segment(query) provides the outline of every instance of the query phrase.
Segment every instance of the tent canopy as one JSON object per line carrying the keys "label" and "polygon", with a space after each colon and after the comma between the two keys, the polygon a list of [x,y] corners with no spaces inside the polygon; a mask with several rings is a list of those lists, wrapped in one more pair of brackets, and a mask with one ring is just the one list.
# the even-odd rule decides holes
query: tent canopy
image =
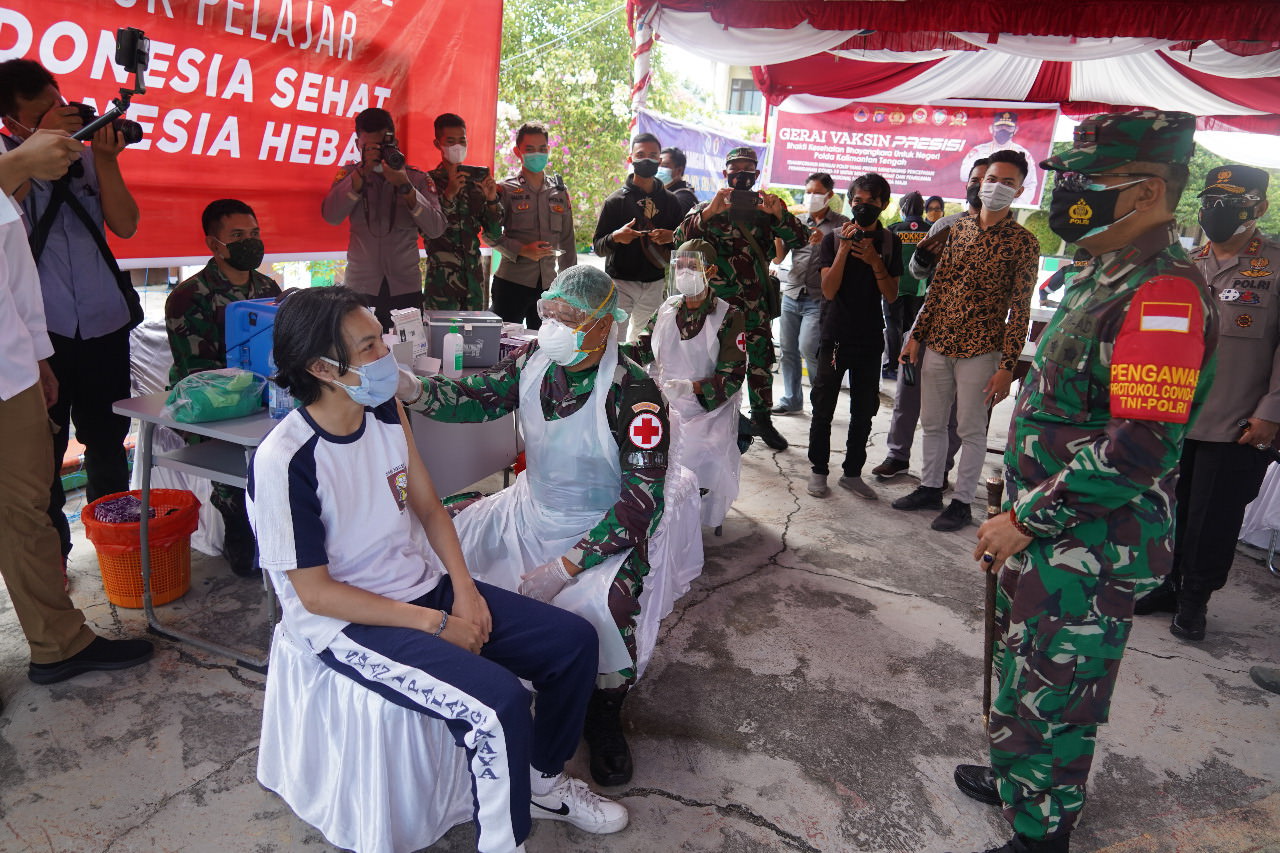
{"label": "tent canopy", "polygon": [[826,111],[860,100],[907,104],[938,104],[957,98],[1059,104],[1069,116],[1137,107],[1186,110],[1202,117],[1201,128],[1280,133],[1280,41],[1258,41],[1258,33],[1280,33],[1280,3],[1241,0],[1210,4],[1172,0],[1052,4],[1014,0],[998,3],[951,0],[804,2],[800,0],[629,0],[632,20],[647,17],[660,38],[722,63],[751,65],[757,83],[769,102],[795,112]]}

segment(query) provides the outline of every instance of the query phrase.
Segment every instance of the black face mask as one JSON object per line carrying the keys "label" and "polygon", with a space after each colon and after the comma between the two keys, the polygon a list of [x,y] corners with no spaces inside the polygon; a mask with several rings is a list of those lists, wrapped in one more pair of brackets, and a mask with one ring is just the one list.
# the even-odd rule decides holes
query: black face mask
{"label": "black face mask", "polygon": [[1115,209],[1121,189],[1068,191],[1056,186],[1051,197],[1048,223],[1051,230],[1068,243],[1075,243],[1080,239],[1102,231],[1116,222]]}
{"label": "black face mask", "polygon": [[966,191],[966,201],[970,207],[977,210],[981,210],[982,205],[979,193],[980,193],[981,184],[977,184],[968,187]]}
{"label": "black face mask", "polygon": [[730,188],[737,190],[750,190],[754,185],[759,175],[759,171],[738,171],[734,172],[729,172],[725,178]]}
{"label": "black face mask", "polygon": [[1199,222],[1209,240],[1215,243],[1223,243],[1229,241],[1240,227],[1255,217],[1256,207],[1231,207],[1222,205],[1202,208],[1199,213]]}
{"label": "black face mask", "polygon": [[644,179],[652,178],[656,175],[659,164],[659,160],[647,159],[637,159],[632,162],[633,173],[638,177]]}
{"label": "black face mask", "polygon": [[228,265],[237,270],[244,271],[251,271],[257,269],[261,264],[263,260],[265,249],[263,242],[257,238],[245,238],[241,240],[223,244],[227,249],[229,253],[227,260]]}
{"label": "black face mask", "polygon": [[853,219],[858,226],[865,229],[872,228],[877,221],[883,209],[876,205],[866,202],[853,204],[852,209]]}

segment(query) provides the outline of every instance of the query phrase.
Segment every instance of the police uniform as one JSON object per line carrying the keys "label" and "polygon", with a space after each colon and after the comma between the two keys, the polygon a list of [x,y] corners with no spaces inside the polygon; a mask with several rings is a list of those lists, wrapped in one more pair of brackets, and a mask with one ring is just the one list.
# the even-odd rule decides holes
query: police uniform
{"label": "police uniform", "polygon": [[[1170,629],[1183,640],[1203,638],[1206,607],[1211,594],[1225,586],[1246,507],[1257,495],[1270,460],[1254,446],[1238,444],[1243,432],[1238,422],[1251,417],[1280,423],[1280,310],[1276,282],[1280,277],[1280,244],[1255,229],[1237,256],[1219,260],[1209,242],[1193,253],[1194,262],[1209,284],[1219,312],[1219,341],[1216,372],[1203,413],[1189,433],[1183,452],[1177,492],[1177,533],[1174,567],[1166,586],[1155,595],[1154,603],[1177,592],[1177,614]],[[1264,170],[1232,165],[1211,169],[1201,196],[1214,193],[1241,195],[1250,190],[1265,199],[1268,176]]]}
{"label": "police uniform", "polygon": [[390,327],[390,311],[399,308],[422,307],[422,275],[419,267],[418,232],[429,238],[437,237],[444,231],[446,222],[433,181],[429,174],[407,165],[408,190],[397,188],[378,172],[367,170],[360,192],[352,188],[359,162],[350,162],[339,170],[322,204],[322,215],[326,222],[336,226],[349,219],[350,229],[345,285],[368,298],[384,328]]}
{"label": "police uniform", "polygon": [[[1039,182],[1035,157],[1027,149],[1013,141],[1012,136],[1004,145],[994,140],[977,145],[968,151],[960,161],[960,180],[962,184],[967,184],[974,162],[979,159],[987,158],[996,151],[1009,150],[1023,154],[1027,161],[1028,171],[1018,203],[1030,205],[1034,203]],[[992,126],[1009,128],[1011,134],[1017,130],[1017,115],[1011,111],[1003,111],[996,113]]]}
{"label": "police uniform", "polygon": [[[529,329],[537,329],[542,324],[534,308],[541,293],[547,289],[558,273],[577,264],[572,209],[569,192],[560,175],[544,175],[540,187],[531,186],[522,171],[500,183],[503,212],[502,237],[493,245],[500,258],[492,286],[492,310],[507,322],[524,323]],[[558,257],[549,255],[536,262],[520,255],[521,248],[532,242],[546,242],[563,253]]]}
{"label": "police uniform", "polygon": [[[1131,627],[1134,596],[1152,590],[1173,565],[1173,521],[1170,511],[1183,439],[1208,395],[1217,326],[1216,308],[1199,273],[1181,248],[1174,222],[1151,228],[1124,248],[1102,254],[1073,279],[1043,338],[1017,400],[1005,456],[1006,510],[1032,542],[1007,560],[998,580],[995,657],[998,685],[989,720],[990,756],[1000,802],[1018,837],[1002,850],[1062,851],[1082,809],[1098,726],[1107,722],[1113,689]],[[1131,161],[1186,163],[1192,151],[1193,115],[1148,111],[1093,117],[1077,127],[1075,147],[1041,164],[1045,169],[1090,172],[1117,171]]]}

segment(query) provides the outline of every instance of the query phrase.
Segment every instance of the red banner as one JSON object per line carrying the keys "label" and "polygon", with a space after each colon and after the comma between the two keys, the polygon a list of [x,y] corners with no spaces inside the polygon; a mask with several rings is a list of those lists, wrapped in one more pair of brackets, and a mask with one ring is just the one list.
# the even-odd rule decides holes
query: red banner
{"label": "red banner", "polygon": [[199,215],[209,200],[237,197],[256,209],[269,255],[345,250],[348,229],[328,226],[320,217],[320,203],[340,163],[355,158],[353,116],[369,106],[383,107],[393,115],[408,163],[426,169],[440,162],[433,144],[432,119],[441,112],[457,112],[468,122],[469,162],[492,166],[502,0],[468,0],[464,10],[451,4],[413,0],[61,0],[11,0],[0,12],[0,60],[21,57],[37,60],[55,76],[65,99],[93,104],[101,114],[128,78],[113,61],[116,28],[130,26],[144,29],[152,44],[146,94],[135,96],[127,117],[142,124],[146,138],[120,155],[121,168],[142,212],[139,231],[132,239],[111,241],[121,259],[205,256]]}
{"label": "red banner", "polygon": [[1044,174],[1035,164],[1049,156],[1056,111],[1048,109],[994,108],[856,103],[840,110],[815,114],[801,114],[779,111],[771,154],[770,183],[802,187],[809,173],[828,172],[842,191],[855,176],[876,171],[889,182],[895,194],[917,190],[924,196],[937,195],[954,200],[964,199],[967,177],[973,161],[1000,149],[1020,150],[1027,158],[1030,172],[1015,205],[1038,206]]}

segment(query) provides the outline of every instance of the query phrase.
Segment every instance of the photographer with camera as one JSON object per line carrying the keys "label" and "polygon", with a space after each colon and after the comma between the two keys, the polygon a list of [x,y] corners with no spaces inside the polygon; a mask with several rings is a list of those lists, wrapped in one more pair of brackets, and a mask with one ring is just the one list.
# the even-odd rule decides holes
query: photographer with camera
{"label": "photographer with camera", "polygon": [[[58,396],[48,412],[56,427],[48,514],[60,536],[64,565],[71,548],[70,529],[63,512],[65,497],[60,477],[62,460],[69,444],[69,426],[74,421],[77,439],[84,445],[88,501],[128,489],[128,461],[124,444],[130,420],[112,412],[112,403],[130,395],[129,332],[140,320],[140,304],[105,242],[104,226],[123,239],[136,233],[140,211],[125,182],[117,159],[127,144],[125,130],[136,131],[136,125],[118,120],[100,128],[78,162],[56,181],[33,177],[13,194],[22,200],[28,236],[37,265],[53,355],[47,360],[58,383]],[[16,59],[0,63],[0,113],[3,117],[4,145],[10,151],[23,145],[38,129],[74,133],[94,118],[90,107],[66,103],[52,74],[34,60]]]}
{"label": "photographer with camera", "polygon": [[424,239],[427,255],[424,305],[429,310],[484,310],[484,276],[480,247],[480,234],[491,246],[501,238],[502,213],[497,184],[488,168],[463,165],[468,150],[466,125],[462,117],[451,113],[443,113],[434,120],[435,139],[433,143],[442,155],[441,163],[429,173],[441,197],[441,205],[446,221],[445,231],[437,237]]}
{"label": "photographer with camera", "polygon": [[752,190],[759,176],[756,150],[743,146],[728,151],[723,173],[727,186],[719,190],[711,201],[694,207],[675,231],[676,244],[693,239],[707,240],[715,251],[720,280],[713,283],[716,295],[744,312],[746,320],[745,345],[748,361],[747,385],[751,417],[756,432],[770,449],[785,450],[789,444],[772,424],[772,366],[775,360],[772,340],[770,311],[766,301],[766,290],[769,286],[769,259],[778,239],[784,249],[799,249],[807,244],[810,230],[788,211],[781,197]]}
{"label": "photographer with camera", "polygon": [[350,233],[345,284],[368,299],[384,329],[391,327],[390,311],[402,308],[423,308],[422,276],[419,270],[418,233],[431,240],[445,232],[446,222],[434,183],[428,174],[406,164],[404,154],[398,146],[393,119],[385,109],[368,108],[355,117],[356,140],[362,160],[345,164],[338,172],[320,210],[325,221],[334,226],[350,219]]}
{"label": "photographer with camera", "polygon": [[56,353],[50,341],[36,267],[22,226],[20,207],[11,195],[34,179],[52,182],[89,152],[60,130],[31,133],[23,145],[0,155],[0,289],[0,470],[5,471],[4,488],[0,490],[0,573],[30,649],[29,680],[48,685],[89,671],[122,669],[146,662],[154,651],[147,640],[111,640],[95,635],[67,594],[59,564],[58,536],[47,515],[49,465],[53,452],[48,410],[59,397],[59,384],[50,365]]}

